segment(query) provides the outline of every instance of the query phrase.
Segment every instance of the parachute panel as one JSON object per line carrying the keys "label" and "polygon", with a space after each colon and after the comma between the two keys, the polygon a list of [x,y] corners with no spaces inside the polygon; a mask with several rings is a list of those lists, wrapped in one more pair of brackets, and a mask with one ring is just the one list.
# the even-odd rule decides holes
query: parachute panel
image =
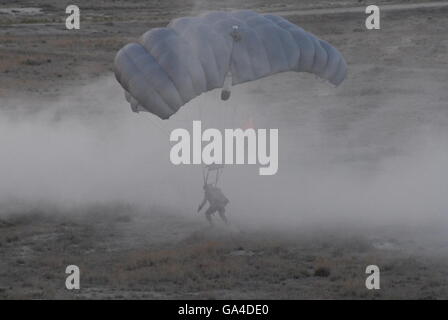
{"label": "parachute panel", "polygon": [[251,10],[240,10],[228,12],[212,12],[196,17],[185,17],[172,20],[166,28],[155,28],[145,33],[140,39],[139,43],[128,44],[119,51],[115,59],[115,76],[126,92],[126,96],[133,110],[145,109],[164,119],[168,118],[177,111],[180,107],[204,92],[223,86],[226,75],[231,71],[233,84],[256,80],[273,74],[286,71],[311,72],[338,86],[347,76],[347,66],[343,57],[336,48],[283,18],[272,14],[261,15]]}

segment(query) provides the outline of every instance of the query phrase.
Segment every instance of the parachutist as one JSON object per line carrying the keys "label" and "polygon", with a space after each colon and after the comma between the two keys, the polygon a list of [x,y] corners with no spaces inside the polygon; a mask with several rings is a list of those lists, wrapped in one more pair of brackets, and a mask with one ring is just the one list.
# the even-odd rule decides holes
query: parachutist
{"label": "parachutist", "polygon": [[197,212],[199,213],[207,201],[209,204],[209,208],[206,210],[205,215],[210,225],[213,226],[212,215],[217,212],[218,212],[221,219],[228,225],[229,223],[225,215],[225,207],[229,202],[228,198],[224,195],[221,189],[211,184],[205,183],[203,188],[204,190],[204,198],[198,208]]}

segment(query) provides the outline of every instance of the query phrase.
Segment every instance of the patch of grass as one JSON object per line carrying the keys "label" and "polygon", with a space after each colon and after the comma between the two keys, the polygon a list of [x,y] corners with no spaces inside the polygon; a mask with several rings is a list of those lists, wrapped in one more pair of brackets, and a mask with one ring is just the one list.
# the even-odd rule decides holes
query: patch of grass
{"label": "patch of grass", "polygon": [[27,58],[29,59],[27,59],[23,61],[22,60],[22,64],[30,66],[38,66],[43,64],[47,62],[47,61],[38,60]]}
{"label": "patch of grass", "polygon": [[8,237],[6,238],[6,242],[9,243],[15,242],[19,240],[19,237],[17,236],[11,236],[13,237]]}
{"label": "patch of grass", "polygon": [[327,267],[319,267],[315,270],[314,275],[316,277],[329,277],[331,273],[331,270]]}

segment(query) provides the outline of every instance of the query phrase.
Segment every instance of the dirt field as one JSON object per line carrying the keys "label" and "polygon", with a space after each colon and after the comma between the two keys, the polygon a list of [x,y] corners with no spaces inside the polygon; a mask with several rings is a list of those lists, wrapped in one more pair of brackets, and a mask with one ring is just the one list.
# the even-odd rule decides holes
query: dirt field
{"label": "dirt field", "polygon": [[[364,218],[342,220],[327,225],[313,221],[307,224],[268,227],[264,224],[254,225],[247,222],[250,215],[238,217],[238,211],[250,210],[251,201],[233,203],[233,226],[209,228],[201,216],[195,214],[195,205],[185,207],[184,212],[156,202],[144,209],[128,201],[102,201],[64,208],[48,200],[30,201],[15,193],[13,198],[0,197],[0,299],[171,299],[441,299],[448,299],[448,240],[446,233],[448,208],[445,200],[435,203],[432,195],[416,203],[423,217],[430,208],[437,208],[437,219],[422,223],[425,219],[400,216],[395,220],[382,220],[375,224],[361,223]],[[348,8],[363,5],[364,1],[264,1],[182,1],[76,1],[82,10],[81,31],[66,31],[64,6],[57,0],[21,1],[0,5],[0,115],[2,122],[31,118],[50,107],[53,121],[86,111],[64,108],[63,97],[96,81],[113,82],[113,59],[117,50],[152,27],[165,26],[172,18],[214,9],[247,8],[263,12],[287,12],[288,19],[340,49],[349,64],[349,76],[344,85],[333,92],[322,84],[316,85],[310,75],[299,78],[290,73],[261,80],[244,88],[255,95],[254,100],[265,103],[259,109],[257,121],[280,127],[292,137],[308,137],[316,132],[306,130],[306,119],[319,119],[319,137],[307,141],[307,150],[323,149],[327,158],[325,168],[329,173],[339,163],[369,171],[375,170],[386,156],[393,158],[415,141],[409,138],[417,131],[429,129],[447,137],[448,111],[448,6],[383,11],[380,31],[367,31],[364,26],[365,15],[357,12],[302,15],[300,11],[327,8]],[[65,290],[65,266],[76,263],[81,269],[81,291]],[[89,112],[88,127],[101,126],[108,108],[90,104],[102,99],[86,97]],[[381,268],[381,290],[365,289],[365,267],[372,263]],[[300,146],[287,156],[316,166],[313,155],[301,155]],[[366,211],[388,205],[374,198],[360,205]],[[393,207],[402,210],[400,201],[411,195],[402,192]],[[306,207],[319,211],[323,198]],[[323,106],[309,111],[300,108],[309,104]],[[381,1],[375,3],[409,4],[409,1]],[[0,190],[20,190],[9,183]],[[2,170],[1,181],[15,181],[4,175],[8,171]],[[8,135],[0,140],[0,146],[8,146]],[[413,182],[423,181],[426,175],[416,175]],[[355,126],[363,127],[356,135],[350,134]],[[446,197],[446,189],[437,188],[441,197]],[[291,200],[286,211],[297,210]],[[36,185],[36,194],[48,184]],[[122,100],[123,113],[131,112]],[[20,11],[11,7],[41,9]]]}

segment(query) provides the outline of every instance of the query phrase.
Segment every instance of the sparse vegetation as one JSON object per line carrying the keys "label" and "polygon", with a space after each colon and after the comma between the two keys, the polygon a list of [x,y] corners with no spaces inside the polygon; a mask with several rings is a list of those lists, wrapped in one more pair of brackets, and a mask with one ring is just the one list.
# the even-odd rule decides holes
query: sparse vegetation
{"label": "sparse vegetation", "polygon": [[[0,243],[5,243],[0,249],[3,259],[0,263],[14,263],[14,270],[10,269],[0,280],[6,285],[0,292],[0,298],[116,298],[165,298],[212,297],[219,292],[219,297],[246,298],[252,297],[263,298],[303,298],[349,298],[364,299],[394,297],[399,296],[403,286],[414,283],[428,283],[415,293],[415,297],[429,298],[448,294],[441,270],[433,269],[422,271],[422,263],[416,257],[412,258],[381,254],[370,246],[360,254],[356,244],[351,245],[349,241],[368,242],[367,238],[360,236],[356,238],[331,235],[332,241],[325,241],[324,250],[320,242],[326,238],[326,234],[314,235],[304,232],[298,235],[252,232],[232,234],[223,229],[193,231],[185,231],[186,238],[166,245],[153,243],[149,248],[144,245],[153,230],[161,227],[153,225],[154,217],[149,218],[127,206],[98,206],[79,208],[82,213],[71,217],[62,211],[57,216],[33,212],[25,215],[16,214],[11,218],[15,223],[15,228],[2,228]],[[364,285],[365,278],[364,267],[372,260],[378,261],[381,266],[389,266],[383,276],[382,286],[389,290],[378,292],[368,292]],[[62,288],[65,266],[76,262],[83,272],[83,289],[74,296]],[[230,254],[233,252],[249,252],[252,254]],[[336,257],[333,252],[339,250],[344,247]],[[19,237],[16,230],[22,230]],[[28,247],[26,251],[18,249]],[[402,268],[406,264],[410,269]]]}
{"label": "sparse vegetation", "polygon": [[327,267],[319,267],[315,269],[314,276],[319,277],[329,277],[331,273],[330,269]]}

